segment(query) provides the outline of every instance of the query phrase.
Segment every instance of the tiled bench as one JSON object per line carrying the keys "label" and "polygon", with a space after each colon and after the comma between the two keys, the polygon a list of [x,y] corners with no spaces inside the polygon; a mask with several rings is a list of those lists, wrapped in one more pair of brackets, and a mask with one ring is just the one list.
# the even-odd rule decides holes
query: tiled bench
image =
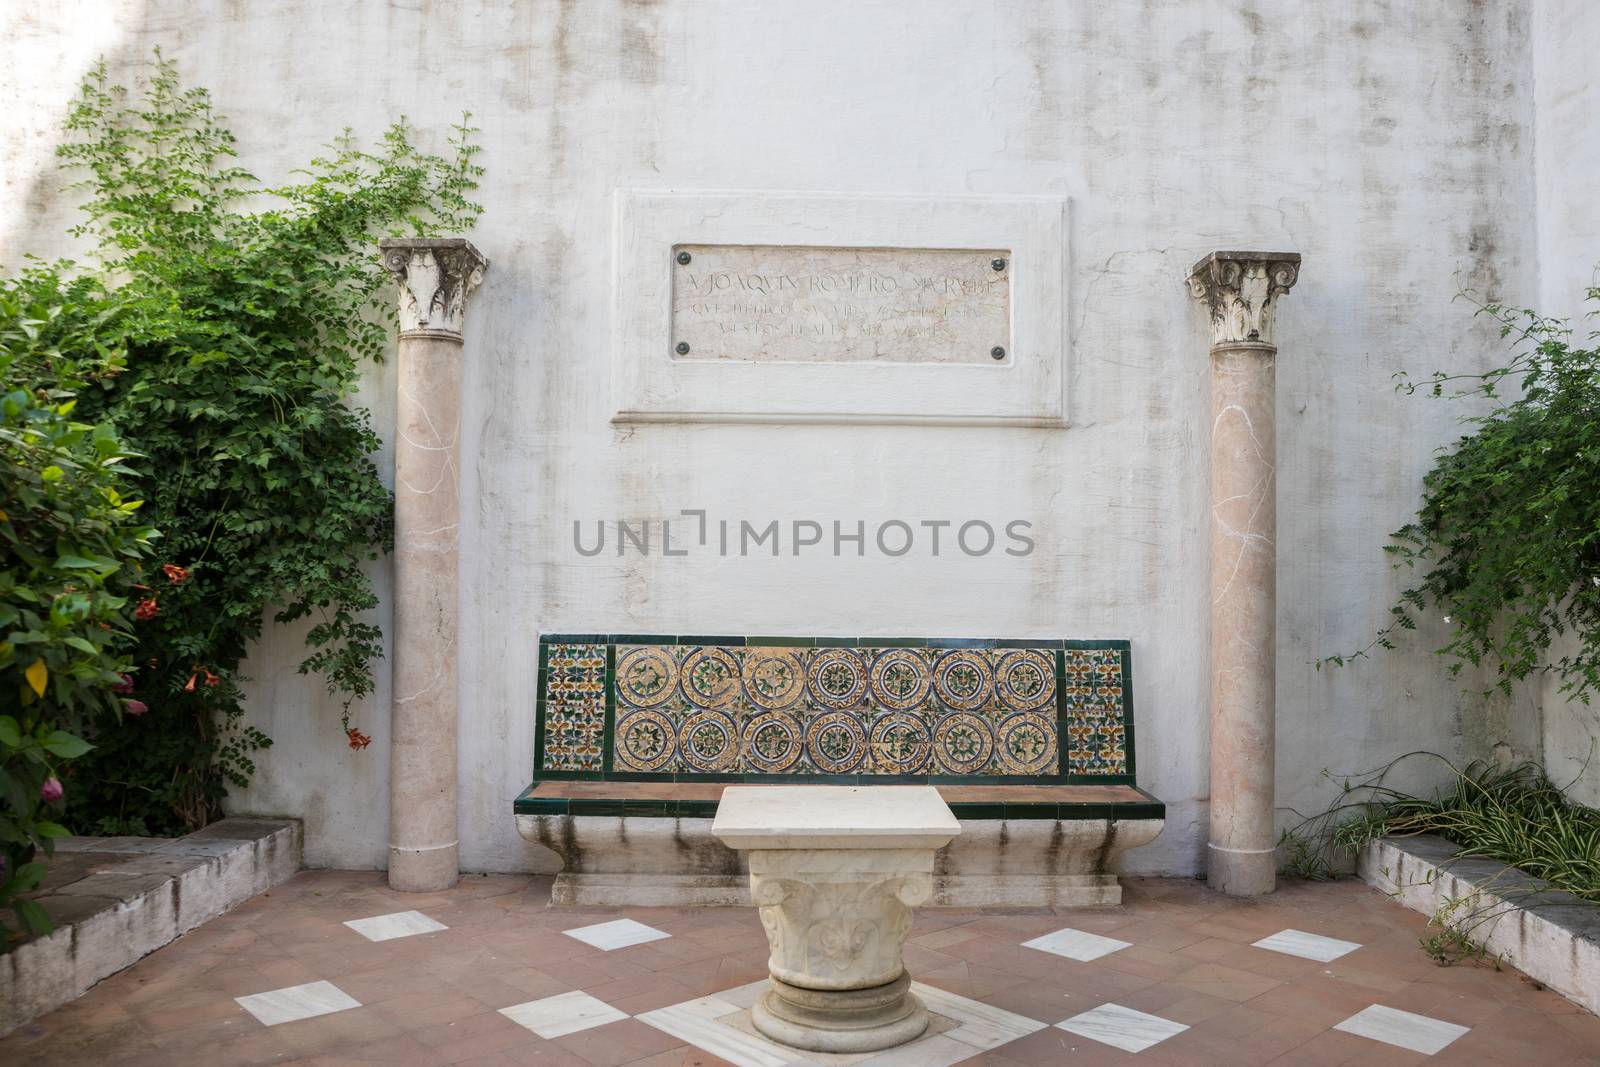
{"label": "tiled bench", "polygon": [[552,892],[556,904],[748,904],[748,882],[739,856],[708,833],[724,786],[734,783],[933,783],[962,823],[963,833],[938,856],[934,903],[948,906],[1116,904],[1122,895],[1113,870],[1121,853],[1155,839],[1163,827],[1164,805],[1134,783],[1130,647],[1127,641],[746,638],[583,634],[540,637],[534,782],[513,803],[521,835],[558,853],[565,863]]}

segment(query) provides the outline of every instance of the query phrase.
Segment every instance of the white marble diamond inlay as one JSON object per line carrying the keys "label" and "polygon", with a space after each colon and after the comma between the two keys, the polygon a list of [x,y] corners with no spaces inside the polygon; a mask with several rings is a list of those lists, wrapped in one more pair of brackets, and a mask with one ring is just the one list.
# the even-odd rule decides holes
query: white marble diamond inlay
{"label": "white marble diamond inlay", "polygon": [[1291,929],[1286,929],[1253,943],[1255,947],[1325,963],[1330,962],[1362,947],[1359,943],[1351,942]]}
{"label": "white marble diamond inlay", "polygon": [[382,941],[420,934],[437,932],[448,929],[446,925],[438,922],[418,911],[414,910],[348,921],[343,924],[372,941]]}
{"label": "white marble diamond inlay", "polygon": [[667,938],[672,935],[630,919],[622,919],[564,931],[566,935],[606,951],[622,948]]}
{"label": "white marble diamond inlay", "polygon": [[1023,947],[1030,948],[1085,962],[1093,960],[1128,947],[1131,943],[1071,928],[1066,928],[1039,937],[1023,943]]}
{"label": "white marble diamond inlay", "polygon": [[913,982],[912,989],[930,1011],[952,1018],[962,1025],[944,1033],[945,1037],[984,1050],[989,1050],[1047,1028],[1045,1023],[961,996],[939,988]]}
{"label": "white marble diamond inlay", "polygon": [[933,1014],[946,1017],[943,1026],[956,1025],[884,1052],[843,1056],[804,1053],[773,1043],[753,1031],[748,1022],[749,1007],[770,987],[766,979],[710,996],[639,1014],[636,1019],[739,1067],[817,1067],[822,1064],[856,1067],[945,1067],[966,1061],[988,1050],[1046,1028],[1046,1024],[920,983],[913,983],[911,988]]}
{"label": "white marble diamond inlay", "polygon": [[1333,1029],[1365,1037],[1432,1056],[1469,1031],[1471,1028],[1376,1004],[1335,1025]]}
{"label": "white marble diamond inlay", "polygon": [[359,1007],[360,1003],[328,981],[319,981],[302,985],[234,998],[236,1002],[264,1025],[273,1026]]}
{"label": "white marble diamond inlay", "polygon": [[1112,1003],[1106,1003],[1057,1024],[1057,1028],[1133,1053],[1138,1053],[1188,1029],[1187,1025]]}
{"label": "white marble diamond inlay", "polygon": [[574,991],[499,1009],[500,1013],[543,1038],[551,1039],[629,1018],[627,1014],[582,991]]}

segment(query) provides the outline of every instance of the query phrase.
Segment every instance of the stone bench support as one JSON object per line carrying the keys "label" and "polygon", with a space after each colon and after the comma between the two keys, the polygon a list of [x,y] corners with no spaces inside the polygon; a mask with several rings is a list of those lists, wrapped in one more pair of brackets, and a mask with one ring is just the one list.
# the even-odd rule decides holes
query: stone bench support
{"label": "stone bench support", "polygon": [[[550,814],[516,815],[520,835],[557,853],[564,864],[551,890],[552,904],[584,906],[734,906],[747,903],[748,855],[729,848],[712,834],[712,818]],[[963,834],[935,854],[931,905],[945,907],[1051,907],[1114,906],[1121,902],[1121,888],[1115,872],[1125,852],[1153,841],[1165,825],[1160,817],[1059,819],[1039,818],[961,820]]]}

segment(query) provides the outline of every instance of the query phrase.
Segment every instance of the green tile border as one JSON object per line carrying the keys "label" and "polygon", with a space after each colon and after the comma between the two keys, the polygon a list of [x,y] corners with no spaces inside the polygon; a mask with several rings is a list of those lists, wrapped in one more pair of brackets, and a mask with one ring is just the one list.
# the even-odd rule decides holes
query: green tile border
{"label": "green tile border", "polygon": [[1132,654],[1131,641],[1121,641],[1123,680],[1122,704],[1123,714],[1126,778],[1131,782],[1136,778],[1137,773],[1135,753],[1135,720],[1133,694]]}
{"label": "green tile border", "polygon": [[[543,678],[541,669],[538,684],[535,708],[535,731],[534,772],[536,777],[547,774],[543,769],[544,761],[545,717],[546,713]],[[541,657],[545,654],[541,648]]]}
{"label": "green tile border", "polygon": [[[1128,821],[1165,819],[1166,805],[1140,789],[1142,800],[1117,803],[1039,802],[1011,803],[955,803],[950,807],[957,818],[971,820],[1047,820],[1102,819]],[[716,813],[718,802],[697,800],[649,800],[620,797],[595,799],[533,798],[526,791],[514,800],[514,813],[519,815],[696,818],[713,818]]]}

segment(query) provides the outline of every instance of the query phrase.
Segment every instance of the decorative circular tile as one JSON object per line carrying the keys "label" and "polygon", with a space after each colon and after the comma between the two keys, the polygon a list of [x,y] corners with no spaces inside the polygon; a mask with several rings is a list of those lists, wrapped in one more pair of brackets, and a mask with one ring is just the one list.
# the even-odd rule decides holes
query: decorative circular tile
{"label": "decorative circular tile", "polygon": [[1056,690],[1054,661],[1052,656],[1035,650],[1019,649],[1006,652],[1000,658],[996,670],[1000,699],[1005,708],[1012,711],[1034,711],[1054,701]]}
{"label": "decorative circular tile", "polygon": [[938,769],[942,772],[956,774],[972,774],[980,772],[989,763],[995,749],[995,739],[988,722],[979,715],[962,711],[948,715],[938,725],[935,744]]}
{"label": "decorative circular tile", "polygon": [[718,708],[727,706],[737,699],[739,692],[739,665],[734,655],[724,648],[713,646],[697,648],[686,657],[681,668],[682,688],[685,696],[698,706]]}
{"label": "decorative circular tile", "polygon": [[745,763],[752,771],[768,773],[786,773],[798,763],[804,749],[802,733],[798,720],[792,715],[780,712],[763,712],[745,721],[742,737],[742,751]]}
{"label": "decorative circular tile", "polygon": [[711,773],[729,770],[737,761],[739,750],[737,727],[731,715],[717,710],[702,710],[691,713],[678,730],[678,751],[685,762],[694,770]]}
{"label": "decorative circular tile", "polygon": [[997,727],[999,758],[1007,773],[1018,774],[1045,774],[1055,759],[1056,735],[1054,724],[1043,715],[1032,712],[1021,712],[1005,718]]}
{"label": "decorative circular tile", "polygon": [[745,651],[742,678],[745,695],[753,703],[764,710],[775,710],[789,707],[801,694],[804,687],[804,675],[798,658],[793,650],[780,648],[753,648]]}
{"label": "decorative circular tile", "polygon": [[670,699],[676,690],[678,667],[671,653],[663,646],[634,646],[620,656],[616,665],[616,684],[619,697],[625,702],[636,707],[654,707]]}
{"label": "decorative circular tile", "polygon": [[667,763],[676,751],[675,733],[669,719],[662,712],[646,709],[631,713],[622,719],[616,730],[617,757],[627,770],[645,772],[655,771]]}
{"label": "decorative circular tile", "polygon": [[865,728],[855,716],[843,711],[830,711],[811,718],[807,723],[805,739],[807,752],[818,771],[831,774],[852,773],[863,762],[867,749],[867,737]]}
{"label": "decorative circular tile", "polygon": [[933,673],[934,689],[940,701],[953,710],[968,711],[981,707],[988,701],[993,690],[993,679],[990,666],[983,653],[964,650],[952,650],[941,654],[935,663]]}
{"label": "decorative circular tile", "polygon": [[901,712],[918,707],[926,698],[931,687],[926,657],[915,650],[905,649],[884,649],[877,652],[873,660],[870,675],[872,694],[882,707]]}
{"label": "decorative circular tile", "polygon": [[881,716],[874,722],[871,734],[874,774],[914,774],[923,773],[930,759],[932,740],[928,726],[917,716],[903,712],[890,712]]}
{"label": "decorative circular tile", "polygon": [[868,685],[867,672],[862,656],[852,649],[840,648],[817,649],[811,660],[808,672],[808,686],[813,700],[822,706],[834,709],[845,709],[859,706],[866,694]]}

